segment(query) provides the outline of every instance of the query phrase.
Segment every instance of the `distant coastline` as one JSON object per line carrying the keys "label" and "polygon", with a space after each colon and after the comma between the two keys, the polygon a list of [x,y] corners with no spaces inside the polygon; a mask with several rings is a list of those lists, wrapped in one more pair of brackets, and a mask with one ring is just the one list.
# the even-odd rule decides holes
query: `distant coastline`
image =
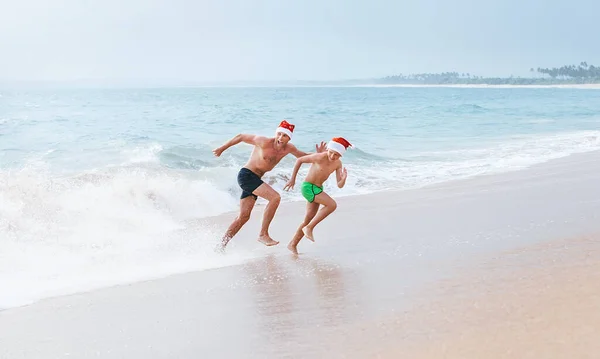
{"label": "distant coastline", "polygon": [[368,87],[389,88],[393,87],[402,88],[496,88],[500,89],[513,88],[552,88],[575,89],[600,89],[600,83],[591,83],[589,84],[542,84],[520,85],[512,85],[508,84],[504,85],[484,84],[369,84],[355,85],[352,87]]}
{"label": "distant coastline", "polygon": [[596,78],[550,78],[545,77],[541,78],[513,77],[501,78],[503,77],[474,77],[470,78],[458,76],[451,76],[447,77],[440,74],[432,74],[432,78],[424,78],[408,76],[406,77],[396,77],[396,76],[380,79],[371,80],[371,84],[376,85],[420,85],[425,86],[429,85],[434,86],[439,85],[472,86],[478,86],[482,87],[489,86],[506,86],[510,87],[517,86],[529,87],[536,86],[546,87],[551,86],[556,87],[565,86],[569,87],[576,86],[596,86],[600,85],[600,77]]}
{"label": "distant coastline", "polygon": [[378,79],[373,82],[378,85],[450,85],[487,86],[491,85],[510,86],[563,86],[600,85],[600,67],[590,65],[586,62],[582,62],[578,65],[565,65],[560,67],[548,68],[530,68],[531,77],[484,77],[473,75],[469,73],[450,72],[436,73],[426,73],[406,75],[400,74]]}
{"label": "distant coastline", "polygon": [[560,67],[529,69],[531,76],[527,77],[516,76],[502,77],[486,77],[474,75],[469,73],[449,72],[412,74],[408,75],[400,74],[379,78],[330,81],[294,81],[274,82],[270,85],[285,86],[292,86],[343,87],[446,87],[469,88],[567,88],[600,89],[600,66],[590,65],[586,62],[582,62],[578,65],[565,65]]}
{"label": "distant coastline", "polygon": [[331,81],[303,81],[281,82],[277,85],[300,86],[324,86],[373,87],[438,87],[493,88],[567,88],[600,89],[600,66],[590,65],[586,62],[582,62],[578,65],[565,65],[560,67],[529,69],[531,76],[527,77],[518,76],[500,77],[486,77],[474,75],[469,73],[449,72],[412,74],[408,75],[400,74],[380,78]]}
{"label": "distant coastline", "polygon": [[531,76],[487,77],[479,76],[468,73],[451,72],[433,73],[425,73],[405,75],[401,74],[388,76],[380,78],[371,78],[336,80],[280,80],[262,81],[258,80],[220,81],[173,80],[166,81],[153,79],[85,79],[66,81],[28,81],[0,80],[0,89],[7,88],[54,88],[58,87],[85,88],[109,87],[124,88],[183,88],[206,87],[446,87],[469,88],[565,88],[600,89],[600,66],[589,65],[584,61],[577,65],[567,65],[557,68],[529,68]]}

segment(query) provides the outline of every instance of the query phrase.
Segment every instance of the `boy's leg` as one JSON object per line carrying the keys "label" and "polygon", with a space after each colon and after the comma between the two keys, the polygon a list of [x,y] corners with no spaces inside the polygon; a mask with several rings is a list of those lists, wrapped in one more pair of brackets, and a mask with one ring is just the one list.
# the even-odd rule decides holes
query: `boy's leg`
{"label": "boy's leg", "polygon": [[243,226],[249,219],[252,211],[257,200],[252,196],[244,198],[240,200],[240,212],[239,214],[230,225],[222,239],[221,243],[218,249],[222,251],[230,240],[236,235]]}
{"label": "boy's leg", "polygon": [[266,199],[268,203],[265,209],[263,216],[262,224],[258,240],[262,243],[268,246],[275,245],[279,243],[278,241],[274,241],[270,236],[268,232],[270,224],[280,203],[281,198],[278,192],[274,190],[271,186],[263,182],[257,189],[253,191],[253,194]]}
{"label": "boy's leg", "polygon": [[329,215],[334,212],[337,207],[337,203],[327,194],[324,191],[316,195],[313,203],[317,203],[324,206],[317,212],[315,217],[302,229],[307,238],[314,241],[313,232],[314,227]]}
{"label": "boy's leg", "polygon": [[306,213],[304,220],[296,232],[292,240],[288,245],[288,249],[294,253],[294,254],[298,254],[297,250],[297,246],[304,235],[304,233],[302,230],[316,215],[319,208],[319,204],[314,202],[307,202]]}

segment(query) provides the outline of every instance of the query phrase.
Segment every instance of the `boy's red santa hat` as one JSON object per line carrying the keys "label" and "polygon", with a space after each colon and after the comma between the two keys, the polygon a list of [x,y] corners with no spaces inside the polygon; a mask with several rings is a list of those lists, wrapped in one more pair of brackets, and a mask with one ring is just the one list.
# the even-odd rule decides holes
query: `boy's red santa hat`
{"label": "boy's red santa hat", "polygon": [[352,147],[352,145],[345,139],[341,137],[335,137],[337,138],[333,138],[328,144],[326,148],[332,150],[342,155],[344,154],[348,147]]}
{"label": "boy's red santa hat", "polygon": [[295,126],[295,125],[289,123],[285,120],[283,120],[280,124],[276,131],[276,133],[281,133],[285,134],[290,137],[291,140],[293,133]]}

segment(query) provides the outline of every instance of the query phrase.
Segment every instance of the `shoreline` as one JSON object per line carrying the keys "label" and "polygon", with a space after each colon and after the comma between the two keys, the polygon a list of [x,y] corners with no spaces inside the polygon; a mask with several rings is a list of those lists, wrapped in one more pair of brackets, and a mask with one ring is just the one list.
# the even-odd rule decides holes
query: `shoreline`
{"label": "shoreline", "polygon": [[[504,172],[486,174],[436,183],[409,189],[393,189],[364,194],[356,194],[334,197],[341,208],[362,208],[369,213],[379,206],[404,209],[411,206],[424,207],[421,202],[428,201],[433,208],[438,201],[445,205],[446,201],[462,201],[485,194],[492,188],[500,192],[505,191],[505,187],[522,182],[527,186],[533,185],[532,178],[557,171],[570,172],[577,176],[578,170],[565,169],[573,166],[580,169],[596,163],[600,157],[600,151],[592,151],[567,156],[536,164],[526,168]],[[164,269],[153,274],[141,275],[136,274],[129,279],[122,279],[94,284],[90,282],[83,287],[79,286],[51,290],[49,294],[17,303],[7,301],[0,311],[30,306],[49,299],[89,293],[114,287],[121,287],[170,278],[191,273],[200,273],[232,267],[241,267],[273,252],[282,255],[288,255],[287,243],[292,231],[304,215],[304,201],[300,200],[281,203],[272,225],[273,237],[281,243],[274,247],[265,247],[252,240],[248,241],[257,232],[265,205],[259,202],[252,214],[252,218],[228,247],[228,252],[225,257],[209,258],[214,264],[197,268],[192,265],[185,269]],[[208,230],[215,245],[231,221],[237,215],[238,211],[229,211],[215,216],[206,217],[186,221],[184,230]],[[326,221],[325,226],[332,231],[335,226]],[[306,248],[307,239],[303,239],[301,247]],[[351,213],[352,216],[360,216],[360,213]],[[363,229],[357,233],[366,233]],[[582,171],[581,176],[586,176]]]}
{"label": "shoreline", "polygon": [[[544,273],[554,273],[558,258],[571,258],[556,241],[577,238],[599,232],[600,204],[600,153],[586,153],[541,164],[526,170],[459,181],[411,191],[339,198],[339,209],[316,229],[314,244],[304,240],[299,245],[300,257],[292,256],[285,247],[302,218],[304,206],[290,203],[281,206],[270,234],[282,243],[275,247],[263,247],[256,240],[262,210],[255,210],[250,221],[233,240],[226,256],[250,253],[255,257],[241,264],[215,269],[190,272],[42,300],[27,306],[0,310],[0,357],[38,358],[63,356],[65,352],[75,357],[137,358],[194,357],[201,353],[206,356],[255,358],[286,357],[345,357],[393,354],[410,349],[423,356],[420,339],[434,338],[442,349],[459,340],[452,336],[464,333],[453,325],[474,309],[462,306],[481,294],[502,300],[502,294],[515,287],[510,275],[540,270]],[[210,226],[220,233],[236,213],[190,223],[190,228]],[[580,253],[595,253],[596,244],[583,240]],[[535,278],[528,281],[536,291],[543,282]],[[430,321],[454,317],[449,323]],[[517,304],[526,297],[514,296]],[[413,340],[421,347],[409,348]],[[480,323],[476,317],[468,323]],[[491,294],[489,288],[500,288]]]}
{"label": "shoreline", "polygon": [[[600,149],[588,150],[590,151],[571,153],[564,156],[528,165],[524,168],[508,169],[502,171],[471,175],[463,177],[457,178],[405,188],[392,188],[377,190],[368,193],[340,195],[332,196],[335,200],[349,200],[362,198],[366,196],[378,196],[384,194],[395,195],[415,191],[440,190],[447,188],[453,188],[466,185],[470,183],[476,184],[488,182],[495,182],[494,178],[510,178],[523,172],[538,172],[539,169],[544,170],[546,166],[549,167],[568,165],[572,160],[577,161],[583,160],[584,162],[593,157],[598,157],[600,160]],[[305,199],[298,193],[295,200],[282,201],[280,206],[286,206],[301,203],[305,203]],[[221,217],[239,213],[237,209],[233,211],[224,212],[214,216],[205,217],[201,219],[217,219]],[[254,208],[262,208],[266,205],[263,199],[259,198]]]}

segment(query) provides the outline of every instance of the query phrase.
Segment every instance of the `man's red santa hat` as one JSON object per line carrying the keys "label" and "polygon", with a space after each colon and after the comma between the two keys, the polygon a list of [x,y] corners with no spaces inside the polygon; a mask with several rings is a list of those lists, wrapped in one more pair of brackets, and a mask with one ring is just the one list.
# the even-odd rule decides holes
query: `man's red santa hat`
{"label": "man's red santa hat", "polygon": [[283,120],[280,124],[276,131],[276,133],[281,133],[285,134],[290,137],[291,140],[293,133],[295,126],[295,125],[289,123],[285,120]]}
{"label": "man's red santa hat", "polygon": [[345,139],[341,137],[338,137],[334,138],[328,143],[327,147],[328,151],[329,149],[334,151],[342,155],[344,154],[348,147],[352,147],[352,145]]}

